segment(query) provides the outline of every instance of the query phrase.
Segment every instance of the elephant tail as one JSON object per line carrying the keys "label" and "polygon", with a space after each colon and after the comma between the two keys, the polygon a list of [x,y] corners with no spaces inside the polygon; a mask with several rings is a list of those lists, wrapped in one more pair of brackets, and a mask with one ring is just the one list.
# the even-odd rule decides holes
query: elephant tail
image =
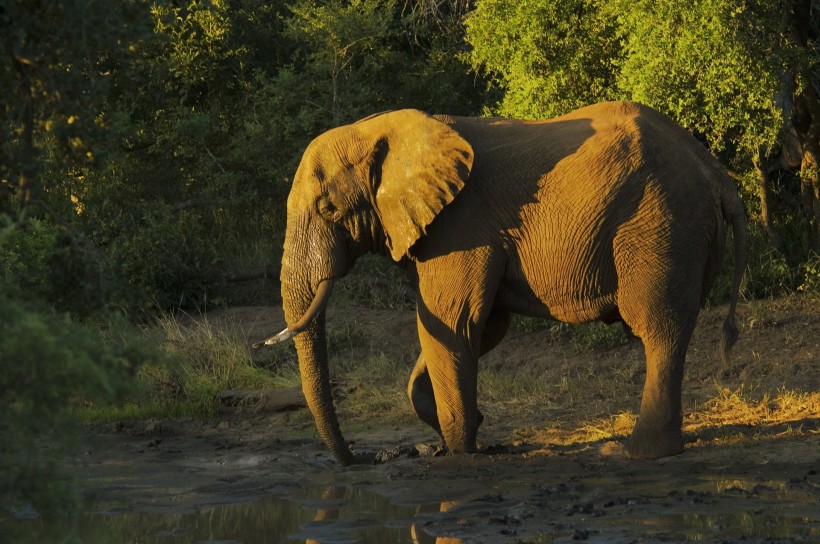
{"label": "elephant tail", "polygon": [[730,350],[737,340],[739,334],[735,316],[736,309],[740,293],[740,288],[746,264],[746,227],[744,206],[738,195],[734,186],[727,181],[728,188],[724,192],[721,203],[724,220],[731,225],[733,234],[734,264],[734,270],[730,295],[729,309],[728,314],[723,324],[720,345],[720,357],[724,366],[728,366],[730,359]]}

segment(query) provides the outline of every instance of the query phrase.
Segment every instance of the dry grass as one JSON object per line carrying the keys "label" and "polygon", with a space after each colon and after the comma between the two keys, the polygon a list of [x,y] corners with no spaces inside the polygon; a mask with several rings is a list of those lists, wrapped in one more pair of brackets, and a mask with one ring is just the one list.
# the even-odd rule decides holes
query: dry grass
{"label": "dry grass", "polygon": [[818,432],[816,428],[820,417],[820,392],[806,392],[792,389],[780,388],[773,393],[770,391],[756,392],[744,384],[734,390],[716,385],[716,394],[703,403],[702,408],[696,410],[687,416],[684,425],[684,431],[708,436],[717,430],[717,437],[721,435],[720,428],[732,433],[734,429],[746,427],[750,434],[768,429],[779,430],[791,425],[799,426],[806,422],[816,429],[808,432]]}
{"label": "dry grass", "polygon": [[[695,445],[702,446],[708,444],[740,444],[754,440],[820,432],[820,392],[808,392],[783,388],[774,391],[756,391],[744,384],[734,390],[716,385],[715,394],[707,398],[702,404],[686,415],[683,427],[684,433],[693,437]],[[513,437],[547,445],[566,446],[622,439],[628,436],[637,419],[637,414],[631,411],[625,411],[612,415],[582,419],[563,418],[562,422],[542,429],[517,430]]]}
{"label": "dry grass", "polygon": [[[478,403],[487,420],[481,431],[485,438],[505,440],[504,433],[536,443],[569,445],[621,439],[629,434],[635,421],[645,373],[642,347],[636,342],[623,343],[621,327],[590,326],[582,331],[590,342],[577,339],[582,334],[564,325],[545,326],[541,321],[525,320],[515,326],[503,345],[479,364]],[[694,340],[685,385],[684,432],[699,443],[739,441],[784,432],[815,432],[820,424],[820,396],[810,370],[815,363],[816,328],[814,307],[802,298],[754,303],[743,306],[738,319],[745,327],[732,370],[716,367],[712,357],[721,311],[705,318],[700,341]],[[418,350],[412,311],[393,309],[376,314],[354,307],[336,314],[337,328],[328,328],[331,376],[341,421],[347,426],[404,424],[417,421],[406,397],[406,384]],[[166,348],[183,359],[183,366],[170,375],[156,369],[156,376],[144,376],[155,385],[157,396],[180,395],[178,380],[194,403],[207,404],[219,388],[292,386],[300,383],[293,344],[269,348],[264,363],[249,359],[247,335],[236,328],[205,320],[184,327],[170,318],[159,325],[167,339]],[[514,432],[515,425],[527,426]]]}

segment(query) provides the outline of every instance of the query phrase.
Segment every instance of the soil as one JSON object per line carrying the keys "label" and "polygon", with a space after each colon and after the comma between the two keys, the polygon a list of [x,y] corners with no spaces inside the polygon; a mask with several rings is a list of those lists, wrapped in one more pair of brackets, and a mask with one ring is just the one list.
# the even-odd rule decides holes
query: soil
{"label": "soil", "polygon": [[[170,420],[96,425],[87,429],[83,474],[110,512],[192,513],[209,506],[251,503],[272,497],[297,504],[313,521],[267,527],[264,538],[245,537],[244,542],[291,542],[293,537],[324,542],[606,542],[820,542],[820,414],[816,393],[820,392],[820,301],[798,294],[782,299],[739,306],[740,337],[730,367],[721,366],[716,351],[725,305],[703,310],[688,354],[684,391],[686,449],[681,455],[654,461],[629,461],[617,455],[621,433],[628,432],[629,414],[637,413],[643,377],[643,350],[637,340],[607,349],[581,349],[570,338],[549,339],[550,331],[515,329],[481,364],[484,370],[541,382],[543,402],[479,402],[486,418],[479,431],[483,454],[438,457],[434,434],[413,420],[381,422],[378,413],[344,432],[358,451],[379,452],[380,463],[350,467],[339,466],[324,449],[305,408],[267,414],[247,406],[227,407],[216,421]],[[359,350],[379,351],[408,373],[418,353],[414,313],[410,310],[330,309],[329,330],[356,323]],[[219,311],[207,316],[242,330],[250,344],[282,328],[279,309],[245,307]],[[359,504],[354,490],[392,507],[407,509],[398,514]],[[777,398],[809,394],[784,414]],[[366,529],[376,523],[392,531],[389,537],[374,537]],[[239,541],[238,533],[219,537]]]}

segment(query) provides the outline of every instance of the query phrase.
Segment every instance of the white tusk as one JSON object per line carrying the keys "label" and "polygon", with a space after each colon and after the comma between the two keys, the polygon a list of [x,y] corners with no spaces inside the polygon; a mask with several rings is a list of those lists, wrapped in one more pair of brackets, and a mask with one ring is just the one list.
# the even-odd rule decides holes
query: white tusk
{"label": "white tusk", "polygon": [[275,345],[289,340],[295,336],[300,331],[292,331],[288,328],[286,328],[278,333],[252,345],[252,349],[258,349],[264,346]]}
{"label": "white tusk", "polygon": [[325,308],[329,300],[334,280],[325,280],[320,284],[314,299],[306,312],[298,322],[291,327],[286,328],[280,332],[260,342],[254,343],[252,346],[254,350],[264,346],[274,345],[289,340],[304,330]]}
{"label": "white tusk", "polygon": [[296,335],[296,332],[292,331],[288,328],[285,328],[279,333],[264,340],[264,345],[273,345],[289,340]]}

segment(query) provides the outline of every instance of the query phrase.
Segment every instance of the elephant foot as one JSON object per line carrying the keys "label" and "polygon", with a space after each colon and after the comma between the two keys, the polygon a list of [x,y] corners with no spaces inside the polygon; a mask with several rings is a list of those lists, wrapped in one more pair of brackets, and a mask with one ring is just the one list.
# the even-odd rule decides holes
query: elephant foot
{"label": "elephant foot", "polygon": [[463,443],[451,446],[445,440],[445,446],[447,455],[472,454],[478,453],[479,450],[475,441],[471,443]]}
{"label": "elephant foot", "polygon": [[446,447],[443,442],[438,444],[434,444],[420,443],[415,445],[415,448],[418,454],[418,457],[425,458],[436,457],[446,455],[448,452]]}
{"label": "elephant foot", "polygon": [[681,430],[673,430],[653,431],[642,429],[636,426],[628,440],[624,443],[623,448],[624,455],[629,459],[640,460],[656,459],[669,456],[678,455],[684,451],[684,443]]}

